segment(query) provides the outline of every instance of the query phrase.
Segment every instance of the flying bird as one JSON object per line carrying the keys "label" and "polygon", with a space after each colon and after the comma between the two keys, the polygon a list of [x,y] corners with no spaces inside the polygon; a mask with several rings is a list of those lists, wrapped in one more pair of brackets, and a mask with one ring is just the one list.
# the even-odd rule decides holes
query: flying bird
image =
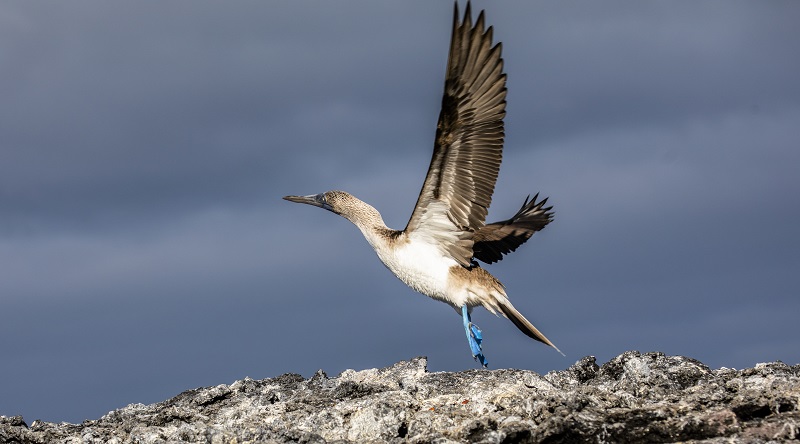
{"label": "flying bird", "polygon": [[476,262],[495,263],[514,250],[553,220],[552,206],[545,207],[547,199],[527,198],[518,212],[508,220],[485,224],[502,157],[506,95],[506,77],[501,56],[502,44],[492,44],[492,27],[485,29],[484,11],[480,12],[474,26],[471,17],[471,7],[468,1],[463,21],[459,22],[458,4],[455,8],[442,105],[438,121],[432,158],[423,186],[407,226],[402,231],[388,228],[376,208],[343,191],[330,191],[312,195],[283,197],[288,201],[307,204],[326,209],[347,219],[359,228],[382,262],[393,274],[414,290],[450,305],[460,314],[473,357],[485,367],[489,364],[482,350],[482,332],[471,320],[472,308],[482,306],[494,314],[502,314],[527,336],[561,351],[511,304],[501,283]]}

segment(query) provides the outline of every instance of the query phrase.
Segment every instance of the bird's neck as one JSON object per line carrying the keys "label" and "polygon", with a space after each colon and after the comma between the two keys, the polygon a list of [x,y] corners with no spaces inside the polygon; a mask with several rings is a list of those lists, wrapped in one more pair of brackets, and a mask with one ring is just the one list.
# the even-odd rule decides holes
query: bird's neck
{"label": "bird's neck", "polygon": [[388,228],[382,218],[381,214],[372,206],[360,200],[357,209],[341,215],[356,225],[370,244],[376,251],[387,247],[391,242],[393,236],[396,231]]}

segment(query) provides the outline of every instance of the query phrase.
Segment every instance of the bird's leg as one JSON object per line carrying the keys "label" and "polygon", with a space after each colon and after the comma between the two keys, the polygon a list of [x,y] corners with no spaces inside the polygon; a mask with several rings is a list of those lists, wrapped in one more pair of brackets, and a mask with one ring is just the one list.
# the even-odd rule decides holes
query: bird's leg
{"label": "bird's leg", "polygon": [[488,367],[488,362],[482,352],[481,344],[482,340],[482,334],[480,329],[471,322],[471,318],[466,304],[462,306],[462,319],[468,341],[474,358],[481,363],[483,367]]}

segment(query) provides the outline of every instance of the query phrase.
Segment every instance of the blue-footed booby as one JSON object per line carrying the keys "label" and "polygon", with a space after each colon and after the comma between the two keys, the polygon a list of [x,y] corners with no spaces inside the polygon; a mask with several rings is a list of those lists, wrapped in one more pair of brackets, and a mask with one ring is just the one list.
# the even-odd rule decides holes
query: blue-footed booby
{"label": "blue-footed booby", "polygon": [[546,198],[537,202],[538,194],[531,200],[527,198],[518,212],[508,220],[487,224],[485,220],[494,189],[502,156],[506,99],[506,77],[501,56],[501,43],[492,44],[492,27],[485,29],[483,10],[473,25],[468,1],[463,21],[459,22],[458,6],[456,2],[442,105],[437,127],[432,160],[416,205],[405,229],[401,231],[388,228],[377,209],[344,191],[330,191],[313,195],[283,197],[289,201],[317,206],[342,216],[358,227],[385,266],[404,283],[418,292],[451,305],[461,316],[473,357],[486,367],[488,363],[482,351],[482,331],[470,321],[473,307],[482,306],[494,314],[502,314],[527,336],[560,350],[511,305],[502,284],[496,278],[479,266],[476,260],[491,264],[513,251],[553,220],[552,207],[545,207]]}

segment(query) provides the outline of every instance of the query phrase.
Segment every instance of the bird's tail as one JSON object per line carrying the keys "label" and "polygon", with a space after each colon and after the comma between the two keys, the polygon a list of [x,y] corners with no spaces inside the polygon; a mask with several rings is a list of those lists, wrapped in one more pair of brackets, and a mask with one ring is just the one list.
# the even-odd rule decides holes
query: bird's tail
{"label": "bird's tail", "polygon": [[522,314],[518,312],[508,300],[504,298],[498,298],[498,305],[504,316],[508,319],[522,332],[529,337],[552,347],[563,356],[566,356],[555,345],[525,318]]}

